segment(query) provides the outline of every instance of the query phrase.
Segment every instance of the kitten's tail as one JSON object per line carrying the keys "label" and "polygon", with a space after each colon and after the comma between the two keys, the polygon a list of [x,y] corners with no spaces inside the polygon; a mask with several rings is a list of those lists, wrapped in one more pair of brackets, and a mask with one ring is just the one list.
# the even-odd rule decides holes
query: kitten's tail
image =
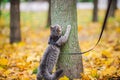
{"label": "kitten's tail", "polygon": [[43,74],[43,76],[45,79],[46,80],[56,80],[63,72],[63,70],[59,70],[52,74],[51,75],[47,69]]}

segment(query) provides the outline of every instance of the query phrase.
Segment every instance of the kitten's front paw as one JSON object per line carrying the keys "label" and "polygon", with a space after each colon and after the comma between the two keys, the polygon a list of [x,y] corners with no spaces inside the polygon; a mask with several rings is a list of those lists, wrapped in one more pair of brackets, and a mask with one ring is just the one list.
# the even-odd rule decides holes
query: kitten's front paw
{"label": "kitten's front paw", "polygon": [[68,25],[67,28],[70,29],[71,29],[71,25]]}

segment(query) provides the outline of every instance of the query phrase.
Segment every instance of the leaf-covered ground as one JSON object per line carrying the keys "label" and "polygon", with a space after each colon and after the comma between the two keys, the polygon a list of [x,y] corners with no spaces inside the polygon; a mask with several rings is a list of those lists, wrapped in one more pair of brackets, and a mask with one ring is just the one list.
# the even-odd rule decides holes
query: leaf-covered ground
{"label": "leaf-covered ground", "polygon": [[[34,74],[39,64],[39,61],[43,54],[46,47],[47,47],[47,43],[50,32],[49,33],[49,28],[43,28],[46,24],[47,14],[46,12],[40,12],[36,13],[32,12],[22,12],[21,15],[21,26],[22,38],[22,42],[19,43],[9,44],[9,15],[8,11],[2,11],[2,16],[0,20],[0,80],[35,80],[36,74]],[[120,14],[120,10],[117,10],[115,18],[110,18],[108,22],[107,27],[104,33],[101,41],[97,47],[92,51],[83,55],[84,74],[80,74],[82,75],[82,80],[105,80],[117,77],[120,77]],[[90,48],[95,44],[98,38],[100,31],[105,11],[100,11],[99,14],[99,22],[97,23],[93,23],[91,22],[92,16],[92,11],[90,10],[79,10],[78,13],[78,25],[79,43],[82,51],[88,50]],[[69,80],[65,75],[59,80]]]}

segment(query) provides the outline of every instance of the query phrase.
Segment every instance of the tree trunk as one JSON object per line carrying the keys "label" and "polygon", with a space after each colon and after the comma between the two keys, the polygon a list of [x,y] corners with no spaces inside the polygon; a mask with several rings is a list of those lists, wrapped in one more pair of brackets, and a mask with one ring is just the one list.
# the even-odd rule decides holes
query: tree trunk
{"label": "tree trunk", "polygon": [[67,25],[71,25],[72,27],[68,42],[63,46],[62,46],[60,55],[57,66],[57,70],[59,68],[64,70],[64,74],[62,75],[65,75],[69,77],[69,78],[73,80],[73,78],[80,78],[80,73],[83,72],[82,56],[80,55],[69,55],[65,53],[80,52],[80,50],[78,40],[77,19],[76,4],[76,0],[51,0],[51,23],[52,25],[57,24],[61,25],[63,30],[63,34],[65,33]]}
{"label": "tree trunk", "polygon": [[47,24],[46,27],[49,27],[51,24],[51,11],[50,13],[51,9],[50,11],[51,7],[51,0],[48,0],[49,5],[48,14]]}
{"label": "tree trunk", "polygon": [[1,2],[3,1],[0,0],[0,18],[1,20],[2,11],[1,7],[2,3]]}
{"label": "tree trunk", "polygon": [[[115,15],[115,11],[117,8],[117,0],[112,0],[112,3],[110,9],[109,17],[114,17]],[[108,0],[108,4],[109,2],[111,0]]]}
{"label": "tree trunk", "polygon": [[92,3],[94,3],[93,16],[93,22],[97,22],[98,20],[98,0],[94,0],[94,2]]}
{"label": "tree trunk", "polygon": [[2,0],[0,0],[0,17],[1,19],[2,11]]}
{"label": "tree trunk", "polygon": [[20,28],[20,13],[19,6],[20,0],[10,0],[11,5],[10,10],[10,43],[18,42],[21,41],[21,37]]}

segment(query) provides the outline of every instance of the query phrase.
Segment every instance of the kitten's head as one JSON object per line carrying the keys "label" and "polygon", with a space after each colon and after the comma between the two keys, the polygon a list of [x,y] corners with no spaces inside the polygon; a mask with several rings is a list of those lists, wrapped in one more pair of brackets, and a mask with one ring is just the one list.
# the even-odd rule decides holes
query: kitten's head
{"label": "kitten's head", "polygon": [[51,35],[54,36],[60,36],[62,33],[62,27],[61,26],[57,24],[57,25],[52,26],[50,27]]}

